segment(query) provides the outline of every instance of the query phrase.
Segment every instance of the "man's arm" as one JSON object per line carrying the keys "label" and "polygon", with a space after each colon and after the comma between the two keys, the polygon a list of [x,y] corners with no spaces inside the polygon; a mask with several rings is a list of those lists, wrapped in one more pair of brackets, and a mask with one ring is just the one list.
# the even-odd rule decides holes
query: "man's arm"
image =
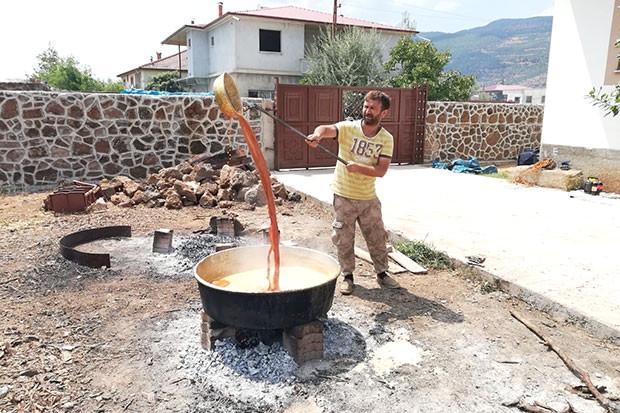
{"label": "man's arm", "polygon": [[326,138],[335,138],[338,133],[337,128],[333,125],[321,125],[316,127],[313,133],[307,136],[306,141],[307,144],[315,149],[317,147],[321,139]]}
{"label": "man's arm", "polygon": [[391,157],[380,157],[378,163],[375,165],[365,165],[354,162],[349,162],[346,167],[349,172],[354,173],[358,173],[369,176],[376,177],[383,177],[386,173],[391,163]]}

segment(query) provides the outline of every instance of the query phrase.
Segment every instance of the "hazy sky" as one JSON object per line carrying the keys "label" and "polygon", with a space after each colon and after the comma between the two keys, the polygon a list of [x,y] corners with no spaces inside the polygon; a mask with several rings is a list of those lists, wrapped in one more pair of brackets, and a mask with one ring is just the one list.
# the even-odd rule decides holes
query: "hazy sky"
{"label": "hazy sky", "polygon": [[[193,19],[196,23],[208,23],[217,17],[219,0],[178,0],[172,1],[150,0],[108,0],[101,2],[78,0],[16,0],[3,2],[0,19],[0,81],[23,79],[34,70],[37,63],[36,56],[52,45],[62,57],[73,56],[83,67],[89,67],[95,78],[102,80],[116,80],[117,75],[147,63],[160,51],[164,57],[177,53],[178,49],[173,46],[163,46],[160,42]],[[418,30],[424,32],[432,31],[453,32],[485,25],[500,18],[521,18],[553,14],[554,0],[373,0],[339,0],[339,15],[391,25],[398,25],[406,11]],[[262,7],[278,7],[292,5],[332,14],[334,0],[299,0],[293,1],[263,0],[223,0],[223,12],[252,10]]]}

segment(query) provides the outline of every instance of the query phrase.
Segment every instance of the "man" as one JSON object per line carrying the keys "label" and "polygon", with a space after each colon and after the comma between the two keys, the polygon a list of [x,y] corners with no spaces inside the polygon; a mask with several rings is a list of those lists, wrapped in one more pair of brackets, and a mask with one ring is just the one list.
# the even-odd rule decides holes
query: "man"
{"label": "man", "polygon": [[381,91],[370,91],[365,95],[363,109],[363,119],[354,121],[344,121],[331,125],[319,125],[306,139],[307,144],[315,149],[322,138],[337,138],[339,145],[339,157],[348,162],[345,166],[343,162],[337,162],[331,186],[334,196],[333,204],[335,216],[333,226],[332,241],[336,247],[343,281],[340,288],[341,294],[350,295],[354,289],[355,252],[354,247],[356,221],[359,226],[368,248],[377,276],[378,285],[388,288],[399,288],[400,284],[386,274],[388,267],[387,233],[382,220],[381,205],[375,190],[375,178],[384,176],[390,165],[393,152],[393,136],[381,126],[381,121],[387,114],[390,107],[390,97]]}

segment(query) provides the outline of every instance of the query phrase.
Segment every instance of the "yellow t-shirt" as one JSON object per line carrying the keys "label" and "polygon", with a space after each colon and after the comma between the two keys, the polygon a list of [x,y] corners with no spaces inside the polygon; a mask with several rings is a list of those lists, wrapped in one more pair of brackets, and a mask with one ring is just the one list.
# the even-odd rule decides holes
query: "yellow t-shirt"
{"label": "yellow t-shirt", "polygon": [[[393,137],[385,128],[381,127],[378,133],[372,137],[364,137],[360,120],[354,121],[343,121],[335,124],[339,148],[338,155],[346,161],[353,161],[361,164],[375,166],[378,162],[380,157],[386,157],[391,158],[393,153]],[[346,198],[358,200],[368,200],[376,198],[375,185],[376,178],[358,173],[349,173],[346,169],[346,165],[341,162],[337,162],[331,186],[332,191],[336,194]]]}

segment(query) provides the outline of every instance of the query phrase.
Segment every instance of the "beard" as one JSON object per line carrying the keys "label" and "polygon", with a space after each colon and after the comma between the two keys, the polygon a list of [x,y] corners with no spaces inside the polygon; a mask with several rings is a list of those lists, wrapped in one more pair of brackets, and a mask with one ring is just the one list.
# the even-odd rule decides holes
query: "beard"
{"label": "beard", "polygon": [[365,115],[363,119],[364,123],[369,126],[374,126],[380,123],[380,119],[379,117],[375,117],[371,115]]}

